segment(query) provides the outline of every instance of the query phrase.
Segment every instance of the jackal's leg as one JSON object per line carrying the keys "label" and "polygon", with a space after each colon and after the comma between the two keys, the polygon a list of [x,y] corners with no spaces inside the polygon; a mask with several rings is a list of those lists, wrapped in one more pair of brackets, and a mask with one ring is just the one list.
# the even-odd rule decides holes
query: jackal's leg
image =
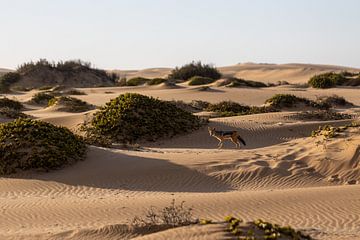
{"label": "jackal's leg", "polygon": [[235,144],[236,148],[238,148],[240,144],[238,143],[237,139],[231,138],[231,141]]}
{"label": "jackal's leg", "polygon": [[223,146],[223,141],[220,141],[219,146],[218,144],[219,148],[220,150]]}

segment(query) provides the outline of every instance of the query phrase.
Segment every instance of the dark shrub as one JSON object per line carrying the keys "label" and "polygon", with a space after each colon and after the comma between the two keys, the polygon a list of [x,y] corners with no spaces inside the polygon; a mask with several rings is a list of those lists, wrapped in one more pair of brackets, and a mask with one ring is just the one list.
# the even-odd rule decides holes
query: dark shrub
{"label": "dark shrub", "polygon": [[315,111],[305,111],[297,113],[294,116],[295,119],[305,120],[309,120],[314,121],[312,120],[323,121],[338,120],[351,119],[352,117],[351,115],[342,113],[338,113],[330,110],[317,110]]}
{"label": "dark shrub", "polygon": [[49,100],[53,99],[55,97],[54,94],[50,93],[41,92],[37,93],[31,98],[30,102],[35,104],[44,105],[48,105]]}
{"label": "dark shrub", "polygon": [[269,103],[272,106],[277,108],[288,107],[294,107],[296,104],[301,103],[305,103],[305,104],[310,101],[304,98],[301,98],[291,94],[277,94],[275,95],[269,99],[266,100],[265,103]]}
{"label": "dark shrub", "polygon": [[140,77],[134,77],[136,78],[132,78],[128,80],[127,79],[126,85],[129,86],[137,86],[142,85],[150,81],[151,80],[146,78]]}
{"label": "dark shrub", "polygon": [[334,73],[332,72],[328,72],[330,73],[326,73],[314,76],[308,81],[309,85],[315,88],[330,88],[334,87],[338,85],[343,85],[347,80],[348,79],[341,74]]}
{"label": "dark shrub", "polygon": [[93,118],[89,124],[83,128],[87,132],[87,136],[96,135],[106,136],[113,141],[123,143],[133,143],[139,140],[153,141],[163,137],[170,137],[179,134],[192,131],[199,128],[202,125],[200,119],[190,113],[178,108],[174,104],[164,101],[159,100],[154,98],[133,93],[125,93],[107,103],[99,112],[95,113]]}
{"label": "dark shrub", "polygon": [[249,111],[250,109],[250,107],[248,106],[242,105],[235,102],[229,101],[224,101],[214,104],[210,104],[207,108],[206,110],[208,111],[221,112],[226,112],[241,113],[245,113]]}
{"label": "dark shrub", "polygon": [[94,109],[94,106],[87,103],[79,99],[67,96],[60,96],[62,97],[57,97],[53,98],[48,101],[48,106],[56,106],[60,107],[58,109],[59,111],[74,112],[83,112],[88,111]]}
{"label": "dark shrub", "polygon": [[62,127],[57,127],[51,124],[40,121],[25,119],[17,119],[17,120],[4,124],[0,124],[0,174],[7,174],[15,172],[18,169],[24,170],[31,169],[46,169],[44,170],[56,169],[68,164],[84,159],[85,156],[86,146],[83,141],[67,129]]}
{"label": "dark shrub", "polygon": [[331,96],[323,96],[318,98],[316,102],[319,103],[324,103],[328,105],[333,107],[340,106],[353,106],[353,104],[349,102],[343,97],[337,96],[338,95],[333,95]]}
{"label": "dark shrub", "polygon": [[15,72],[8,72],[0,77],[0,92],[5,92],[5,93],[10,91],[10,86],[20,80],[20,74],[19,74]]}
{"label": "dark shrub", "polygon": [[177,67],[169,74],[168,79],[183,80],[185,81],[195,76],[198,76],[211,78],[215,80],[221,78],[221,75],[219,71],[214,67],[208,64],[203,64],[199,61],[200,62],[193,62],[185,65],[181,67]]}
{"label": "dark shrub", "polygon": [[189,79],[188,85],[192,86],[195,85],[200,85],[213,83],[215,80],[211,78],[198,76],[194,76]]}
{"label": "dark shrub", "polygon": [[158,85],[167,81],[166,79],[160,78],[153,78],[155,79],[151,79],[146,83],[149,85]]}
{"label": "dark shrub", "polygon": [[1,107],[3,108],[0,108],[0,118],[7,118],[14,119],[21,118],[25,118],[29,117],[29,116],[17,110],[5,107]]}
{"label": "dark shrub", "polygon": [[256,88],[269,87],[265,83],[256,81],[240,79],[238,78],[229,78],[225,80],[221,85],[228,87],[252,87]]}
{"label": "dark shrub", "polygon": [[3,97],[5,98],[0,98],[0,108],[9,108],[11,109],[18,110],[18,111],[22,109],[23,107],[23,106],[19,101],[8,99],[10,98]]}

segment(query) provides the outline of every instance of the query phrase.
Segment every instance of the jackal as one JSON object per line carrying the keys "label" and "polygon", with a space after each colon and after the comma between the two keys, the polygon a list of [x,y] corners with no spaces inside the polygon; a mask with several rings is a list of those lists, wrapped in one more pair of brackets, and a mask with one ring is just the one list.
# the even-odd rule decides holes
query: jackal
{"label": "jackal", "polygon": [[245,146],[246,144],[244,140],[242,139],[237,131],[218,131],[213,127],[208,127],[208,129],[210,136],[214,137],[219,140],[218,148],[222,148],[224,140],[231,140],[236,146],[236,147],[240,148],[240,142]]}

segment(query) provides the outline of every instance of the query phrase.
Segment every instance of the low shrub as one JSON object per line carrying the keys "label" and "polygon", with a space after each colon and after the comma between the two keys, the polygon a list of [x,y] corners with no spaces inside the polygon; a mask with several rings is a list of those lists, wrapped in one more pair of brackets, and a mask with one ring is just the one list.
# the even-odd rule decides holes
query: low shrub
{"label": "low shrub", "polygon": [[262,82],[255,81],[251,80],[247,80],[236,78],[232,77],[234,78],[230,78],[226,79],[225,80],[220,86],[233,87],[248,87],[259,88],[268,87],[268,85]]}
{"label": "low shrub", "polygon": [[145,227],[149,229],[159,226],[167,226],[172,228],[194,224],[199,222],[199,220],[193,217],[193,209],[185,207],[185,203],[184,201],[177,205],[174,199],[170,205],[159,210],[154,207],[152,207],[145,213],[145,217],[140,217],[136,216],[132,221],[131,225],[136,228],[141,228]]}
{"label": "low shrub", "polygon": [[94,106],[89,104],[86,102],[79,99],[67,96],[62,96],[58,97],[55,97],[49,100],[48,102],[48,106],[57,106],[59,111],[74,112],[83,112],[88,111],[94,109]]}
{"label": "low shrub", "polygon": [[10,91],[10,89],[11,85],[19,81],[20,79],[20,74],[16,72],[9,72],[7,73],[6,73],[0,77],[0,92],[1,92],[5,93]]}
{"label": "low shrub", "polygon": [[6,108],[13,109],[18,111],[22,109],[23,107],[23,105],[18,101],[14,100],[4,97],[2,98],[0,98],[0,108]]}
{"label": "low shrub", "polygon": [[32,103],[42,105],[48,105],[49,100],[53,99],[55,96],[55,95],[51,93],[39,92],[32,96],[30,103]]}
{"label": "low shrub", "polygon": [[351,124],[348,124],[344,126],[339,127],[335,127],[330,125],[319,126],[318,130],[316,130],[312,131],[311,135],[312,137],[323,136],[325,140],[326,139],[334,138],[340,135],[338,134],[342,132],[343,132],[349,128],[359,128],[360,126],[360,124],[356,122],[352,122]]}
{"label": "low shrub", "polygon": [[88,137],[94,135],[100,135],[105,136],[115,142],[124,143],[133,143],[136,141],[154,141],[159,138],[168,137],[183,133],[190,132],[197,129],[201,126],[202,122],[199,118],[177,107],[171,103],[135,93],[127,93],[119,96],[109,102],[97,112],[94,115],[92,120],[88,123],[84,123],[83,129]]}
{"label": "low shrub", "polygon": [[188,85],[192,86],[197,85],[201,85],[213,83],[215,80],[211,78],[198,76],[194,76],[189,79]]}
{"label": "low shrub", "polygon": [[146,82],[148,83],[146,84],[151,85],[158,85],[167,81],[167,79],[161,78],[156,78],[152,79],[148,79],[150,80]]}
{"label": "low shrub", "polygon": [[207,108],[206,110],[208,111],[219,112],[226,112],[241,113],[245,113],[249,111],[251,107],[234,102],[230,101],[223,101],[215,104],[210,104]]}
{"label": "low shrub", "polygon": [[306,111],[300,112],[295,114],[295,119],[304,120],[311,120],[324,121],[337,120],[352,119],[353,117],[352,115],[341,113],[336,112],[329,110],[318,110],[316,111]]}
{"label": "low shrub", "polygon": [[219,71],[214,67],[208,64],[203,64],[199,61],[200,62],[192,62],[181,67],[177,67],[174,69],[172,71],[168,76],[168,79],[181,80],[186,81],[195,76],[205,77],[210,78],[216,80],[221,78],[221,75]]}
{"label": "low shrub", "polygon": [[322,74],[313,76],[308,82],[308,84],[314,88],[331,88],[337,86],[344,85],[349,80],[347,77],[340,73],[329,72]]}
{"label": "low shrub", "polygon": [[150,81],[151,80],[146,78],[140,77],[134,77],[136,78],[132,78],[126,81],[126,85],[129,86],[137,86],[142,85]]}
{"label": "low shrub", "polygon": [[334,107],[339,106],[353,106],[353,104],[349,102],[343,97],[337,96],[338,95],[334,95],[330,96],[322,96],[317,98],[316,102],[320,103],[324,103],[329,105],[330,106]]}
{"label": "low shrub", "polygon": [[63,127],[58,127],[48,123],[40,121],[27,119],[18,119],[8,123],[0,124],[0,174],[7,174],[14,173],[16,170],[41,169],[47,170],[56,169],[75,162],[84,159],[86,150],[86,146],[83,141],[69,130]]}
{"label": "low shrub", "polygon": [[7,118],[11,119],[24,118],[28,118],[29,116],[21,112],[20,111],[5,107],[1,107],[3,108],[0,108],[0,118]]}
{"label": "low shrub", "polygon": [[82,91],[75,89],[71,89],[64,91],[64,94],[71,95],[86,95],[86,93]]}

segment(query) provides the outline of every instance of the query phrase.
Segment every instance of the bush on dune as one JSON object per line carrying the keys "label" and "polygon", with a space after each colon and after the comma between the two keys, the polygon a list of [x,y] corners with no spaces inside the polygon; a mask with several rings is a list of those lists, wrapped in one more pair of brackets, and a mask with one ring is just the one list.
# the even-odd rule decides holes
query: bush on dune
{"label": "bush on dune", "polygon": [[8,123],[0,124],[0,174],[8,174],[13,173],[17,170],[40,169],[46,170],[57,169],[85,158],[86,146],[84,142],[67,129],[62,127],[57,127],[51,124],[40,121],[27,119],[18,119]]}
{"label": "bush on dune", "polygon": [[201,85],[213,83],[215,80],[211,78],[207,77],[195,76],[189,79],[188,85],[192,86],[197,85]]}
{"label": "bush on dune", "polygon": [[21,75],[15,72],[8,72],[0,77],[0,92],[6,93],[10,91],[10,89],[11,85],[19,81]]}
{"label": "bush on dune", "polygon": [[148,82],[150,81],[150,79],[141,77],[134,77],[136,78],[132,78],[126,81],[126,86],[136,86],[143,85]]}
{"label": "bush on dune", "polygon": [[183,110],[168,102],[134,93],[127,93],[121,95],[107,103],[101,110],[94,114],[93,118],[89,123],[85,123],[83,128],[88,138],[100,136],[104,136],[110,139],[114,142],[123,143],[133,143],[137,141],[153,141],[165,137],[171,137],[175,135],[193,131],[197,129],[201,126],[201,120],[190,113]]}
{"label": "bush on dune", "polygon": [[155,79],[151,79],[146,83],[149,85],[158,85],[167,81],[167,79],[161,78],[153,78]]}
{"label": "bush on dune", "polygon": [[67,96],[62,96],[60,97],[55,97],[49,100],[48,102],[48,106],[56,106],[60,107],[58,109],[59,111],[74,112],[83,112],[88,111],[94,109],[94,106],[87,103],[79,99]]}
{"label": "bush on dune", "polygon": [[28,118],[29,116],[17,110],[5,107],[0,107],[0,118],[7,118],[11,119],[24,118]]}
{"label": "bush on dune", "polygon": [[338,73],[330,72],[322,74],[313,76],[308,82],[311,87],[316,88],[330,88],[338,86],[359,86],[360,84],[360,75],[356,78],[355,79],[356,74],[344,72]]}
{"label": "bush on dune", "polygon": [[55,95],[51,93],[39,92],[32,96],[30,103],[32,103],[42,105],[48,105],[48,102],[55,97]]}
{"label": "bush on dune", "polygon": [[23,107],[23,105],[18,101],[14,100],[4,97],[2,98],[0,98],[0,108],[6,108],[13,109],[18,111],[22,109]]}
{"label": "bush on dune", "polygon": [[193,77],[197,76],[210,78],[216,80],[221,78],[221,75],[219,71],[214,67],[208,64],[203,64],[199,61],[200,62],[192,62],[181,67],[177,67],[174,69],[172,71],[168,76],[168,80],[169,79],[181,80],[186,81]]}
{"label": "bush on dune", "polygon": [[219,85],[219,86],[234,87],[248,87],[259,88],[268,87],[268,85],[262,82],[255,81],[251,80],[246,80],[232,77],[232,78],[225,79],[224,82]]}

